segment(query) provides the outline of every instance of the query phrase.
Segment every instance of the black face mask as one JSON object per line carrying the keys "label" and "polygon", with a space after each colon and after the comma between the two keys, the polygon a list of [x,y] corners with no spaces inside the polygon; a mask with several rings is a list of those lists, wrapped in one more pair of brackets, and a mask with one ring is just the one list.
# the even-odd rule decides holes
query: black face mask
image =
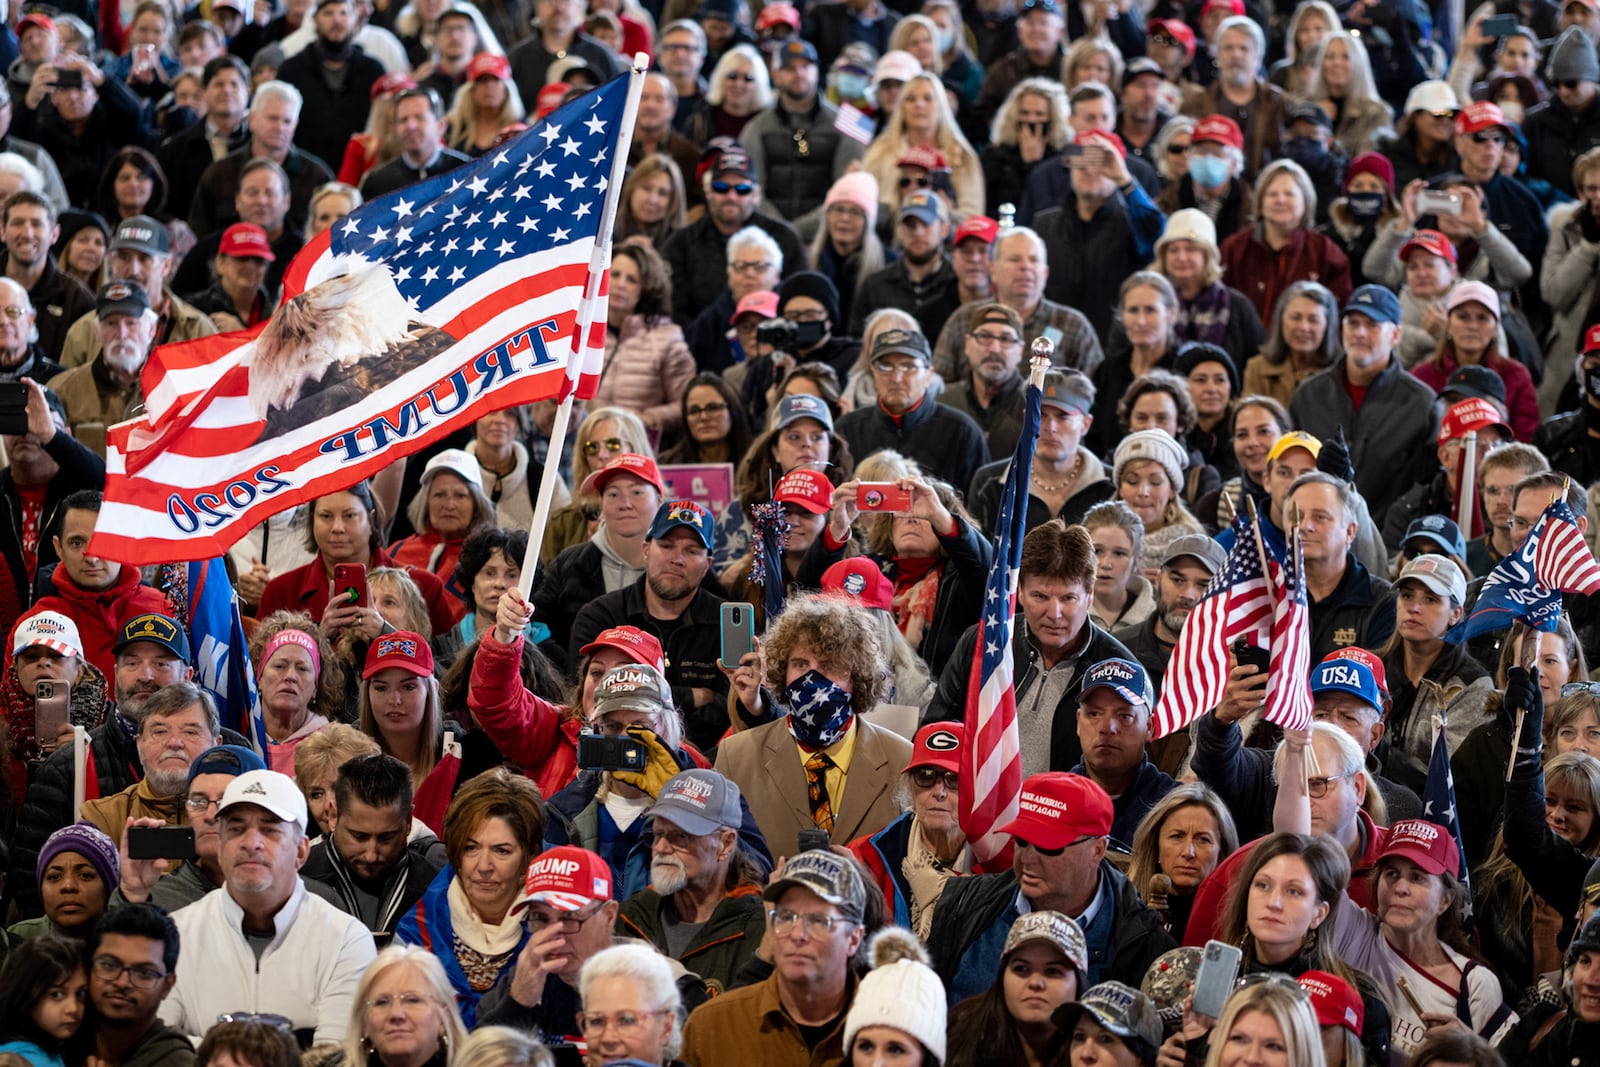
{"label": "black face mask", "polygon": [[351,38],[336,42],[317,34],[314,42],[318,53],[324,60],[339,61],[345,61],[352,55],[353,45]]}
{"label": "black face mask", "polygon": [[1594,428],[1600,428],[1600,368],[1587,368],[1582,371],[1582,385],[1584,393],[1590,402],[1585,405],[1586,417],[1590,426]]}
{"label": "black face mask", "polygon": [[1351,193],[1346,198],[1346,202],[1352,215],[1357,218],[1365,220],[1377,218],[1381,213],[1386,198],[1383,193],[1367,192],[1365,193]]}
{"label": "black face mask", "polygon": [[795,322],[794,339],[795,347],[802,351],[807,350],[821,343],[827,331],[827,323],[823,321]]}
{"label": "black face mask", "polygon": [[1317,164],[1327,156],[1327,151],[1318,140],[1312,138],[1298,137],[1287,140],[1284,144],[1284,151],[1287,156],[1304,167]]}

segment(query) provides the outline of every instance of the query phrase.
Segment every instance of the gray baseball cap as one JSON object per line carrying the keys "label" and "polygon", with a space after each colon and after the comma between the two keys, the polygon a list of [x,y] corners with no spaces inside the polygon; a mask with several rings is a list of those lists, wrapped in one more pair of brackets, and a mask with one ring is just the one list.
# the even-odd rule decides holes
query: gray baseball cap
{"label": "gray baseball cap", "polygon": [[734,782],[714,770],[694,768],[675,775],[662,786],[650,814],[666,818],[690,835],[704,836],[723,828],[738,829],[742,824],[742,811],[738,787]]}
{"label": "gray baseball cap", "polygon": [[789,889],[799,887],[811,891],[828,903],[837,907],[849,918],[858,923],[863,919],[866,902],[866,888],[856,863],[827,850],[814,849],[789,857],[784,866],[781,877],[769,884],[763,894],[764,901],[777,902]]}
{"label": "gray baseball cap", "polygon": [[1184,535],[1174,540],[1163,555],[1161,562],[1163,566],[1183,556],[1189,556],[1198,560],[1214,576],[1226,567],[1227,554],[1215,539],[1204,535]]}
{"label": "gray baseball cap", "polygon": [[1144,993],[1120,982],[1108,981],[1090,988],[1078,1001],[1063,1004],[1053,1013],[1052,1021],[1068,1034],[1085,1012],[1090,1015],[1104,1028],[1121,1037],[1141,1039],[1153,1048],[1160,1048],[1164,1031],[1153,1001]]}

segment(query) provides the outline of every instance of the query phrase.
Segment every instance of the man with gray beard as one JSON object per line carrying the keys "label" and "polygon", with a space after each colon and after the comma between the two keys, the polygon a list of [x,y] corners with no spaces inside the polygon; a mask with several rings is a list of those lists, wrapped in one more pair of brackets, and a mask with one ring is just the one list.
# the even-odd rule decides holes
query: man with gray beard
{"label": "man with gray beard", "polygon": [[766,926],[759,871],[739,850],[740,794],[736,783],[713,769],[690,769],[673,776],[661,789],[651,811],[653,836],[650,886],[621,903],[617,933],[639,937],[700,976],[713,994],[727,990],[742,966],[756,953]]}
{"label": "man with gray beard", "polygon": [[219,713],[209,693],[191,681],[181,681],[159,689],[145,701],[135,740],[144,778],[119,792],[84,802],[79,819],[94,823],[115,841],[121,841],[129,819],[159,819],[168,826],[188,825],[186,806],[190,766],[197,757],[217,744],[220,731]]}
{"label": "man with gray beard", "polygon": [[101,350],[88,362],[55,376],[48,385],[59,395],[67,411],[67,420],[73,436],[104,457],[107,427],[131,417],[135,408],[144,404],[140,375],[153,346],[159,320],[144,289],[134,282],[114,279],[101,288],[96,297],[95,333]]}
{"label": "man with gray beard", "polygon": [[1143,623],[1117,631],[1115,635],[1134,655],[1148,673],[1153,691],[1159,694],[1178,634],[1203,595],[1213,576],[1226,565],[1227,555],[1215,539],[1201,535],[1191,535],[1175,539],[1162,561],[1156,586],[1156,611]]}

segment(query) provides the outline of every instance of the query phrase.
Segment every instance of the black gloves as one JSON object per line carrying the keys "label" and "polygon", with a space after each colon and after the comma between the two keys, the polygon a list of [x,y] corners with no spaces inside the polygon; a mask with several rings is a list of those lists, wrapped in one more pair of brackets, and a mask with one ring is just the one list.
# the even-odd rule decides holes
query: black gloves
{"label": "black gloves", "polygon": [[1323,442],[1317,460],[1317,469],[1347,483],[1353,482],[1355,475],[1343,429],[1340,425],[1333,437]]}
{"label": "black gloves", "polygon": [[1510,717],[1514,729],[1519,709],[1525,712],[1521,734],[1515,741],[1516,749],[1514,764],[1515,770],[1536,773],[1541,769],[1542,741],[1542,727],[1544,711],[1542,692],[1539,685],[1537,672],[1520,666],[1513,666],[1508,670],[1504,701],[1506,711]]}

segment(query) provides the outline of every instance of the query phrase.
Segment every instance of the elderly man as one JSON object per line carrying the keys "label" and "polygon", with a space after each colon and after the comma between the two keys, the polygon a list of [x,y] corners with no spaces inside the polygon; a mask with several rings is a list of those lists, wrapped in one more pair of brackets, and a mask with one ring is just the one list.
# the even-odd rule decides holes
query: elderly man
{"label": "elderly man", "polygon": [[24,107],[36,116],[39,145],[59,167],[61,180],[72,204],[93,204],[98,183],[111,158],[131,140],[142,142],[144,122],[138,98],[121,82],[108,76],[86,58],[70,52],[62,52],[42,68],[25,92]]}
{"label": "elderly man", "polygon": [[666,655],[666,677],[672,688],[672,700],[683,716],[687,739],[703,750],[713,749],[728,725],[724,703],[728,684],[718,667],[721,597],[702,584],[709,571],[714,528],[710,513],[696,502],[677,500],[661,504],[645,536],[644,573],[636,582],[595,599],[581,609],[573,623],[569,643],[571,662],[581,662],[582,649],[611,627],[629,625],[659,636]]}
{"label": "elderly man", "polygon": [[89,983],[87,997],[94,1010],[90,1021],[80,1029],[77,1038],[88,1054],[105,1067],[143,1067],[159,1063],[168,1067],[191,1067],[196,1052],[190,1039],[161,1022],[158,1009],[173,988],[180,951],[179,935],[173,919],[161,908],[141,904],[110,909],[95,925],[87,946]]}
{"label": "elderly man", "polygon": [[1389,581],[1372,573],[1357,559],[1352,549],[1358,527],[1356,494],[1348,484],[1319,470],[1299,477],[1290,488],[1286,505],[1294,517],[1300,536],[1304,561],[1304,573],[1310,605],[1311,652],[1318,660],[1336,649],[1353,645],[1370,649],[1380,648],[1394,630],[1394,617],[1373,609],[1385,599],[1390,589]]}
{"label": "elderly man", "polygon": [[[633,136],[630,142],[628,162],[630,167],[635,166],[648,155],[658,153],[666,154],[677,163],[683,176],[693,175],[698,165],[700,153],[696,145],[673,128],[679,100],[672,76],[660,70],[646,74],[641,91]],[[684,190],[690,205],[703,202],[703,193],[699,185],[689,182]],[[680,28],[672,31],[675,43],[689,40],[688,33]],[[659,60],[664,64],[669,60],[664,45],[657,45]]]}
{"label": "elderly man", "polygon": [[375,958],[372,937],[359,921],[308,892],[298,873],[308,854],[306,799],[290,777],[265,769],[242,774],[227,785],[218,814],[221,824],[220,855],[224,886],[173,915],[186,950],[172,994],[161,1006],[162,1019],[182,1032],[199,1037],[224,1012],[257,1012],[281,1015],[314,1043],[344,1039],[361,973]]}
{"label": "elderly man", "polygon": [[1009,928],[1023,911],[1058,911],[1075,921],[1082,930],[1088,948],[1087,986],[1106,980],[1138,982],[1155,959],[1175,944],[1157,915],[1146,907],[1131,884],[1104,856],[1114,817],[1113,801],[1098,784],[1077,774],[1050,772],[1031,776],[1022,783],[1019,817],[1001,829],[1012,836],[1014,847],[1012,871],[950,880],[936,903],[928,945],[934,968],[945,982],[951,1004],[993,986]]}
{"label": "elderly man", "polygon": [[358,918],[373,935],[379,949],[388,944],[401,917],[421,899],[434,877],[445,864],[444,847],[431,832],[411,838],[413,798],[411,770],[393,756],[372,753],[349,760],[339,767],[334,784],[336,806],[331,832],[313,845],[301,874],[309,886],[321,882],[341,909]]}
{"label": "elderly man", "polygon": [[36,341],[36,313],[26,288],[8,277],[0,277],[0,382],[10,383],[30,379],[42,385],[61,374],[64,368],[45,354]]}
{"label": "elderly man", "polygon": [[762,195],[761,178],[749,154],[742,149],[717,152],[702,179],[708,209],[701,218],[673,234],[661,251],[673,276],[673,317],[681,326],[689,327],[700,310],[715,302],[725,288],[728,263],[728,238],[747,226],[759,227],[775,240],[783,258],[778,270],[784,275],[802,269],[807,259],[797,234],[788,223],[757,212]]}
{"label": "elderly man", "polygon": [[869,408],[860,408],[843,415],[835,430],[849,445],[853,455],[863,457],[891,448],[917,463],[923,471],[963,489],[969,486],[978,469],[989,462],[990,450],[981,427],[968,414],[927,395],[934,371],[927,338],[919,332],[896,328],[880,332],[874,342],[869,361],[879,403]]}
{"label": "elderly man", "polygon": [[[1382,286],[1370,284],[1355,289],[1342,312],[1341,327],[1345,354],[1333,366],[1303,381],[1294,394],[1290,420],[1300,429],[1326,441],[1342,426],[1349,438],[1356,485],[1376,521],[1380,523],[1389,506],[1415,479],[1402,476],[1413,469],[1418,455],[1427,455],[1436,433],[1432,390],[1407,373],[1393,356],[1400,334],[1401,308],[1397,295]],[[1361,396],[1359,407],[1352,397]]]}
{"label": "elderly man", "polygon": [[737,376],[747,373],[745,364],[761,355],[771,355],[771,346],[758,343],[753,322],[777,317],[778,301],[777,291],[784,272],[785,256],[777,241],[764,229],[753,223],[734,233],[726,242],[726,268],[723,291],[707,306],[697,313],[686,333],[687,342],[701,370],[714,370],[727,376],[730,384],[742,385]]}
{"label": "elderly man", "polygon": [[1085,676],[1077,714],[1077,733],[1084,757],[1071,773],[1087,777],[1114,798],[1111,837],[1130,847],[1139,823],[1154,804],[1178,783],[1146,757],[1154,692],[1143,667],[1133,660],[1109,659],[1093,665]]}
{"label": "elderly man", "polygon": [[478,1008],[478,1025],[506,1025],[538,1033],[551,1044],[577,1040],[575,1019],[582,1007],[578,991],[578,975],[587,959],[614,943],[613,929],[620,907],[614,898],[611,871],[603,858],[590,850],[564,845],[546,849],[528,865],[522,896],[512,906],[512,916],[520,913],[530,933],[513,967],[485,994]]}
{"label": "elderly man", "polygon": [[[190,340],[218,332],[209,318],[175,295],[165,281],[171,257],[171,246],[166,226],[147,216],[142,215],[122,220],[117,225],[108,249],[106,265],[110,277],[129,281],[144,291],[159,319],[155,333],[155,344]],[[69,369],[89,364],[100,353],[102,344],[96,314],[85,314],[70,326],[59,362]]]}
{"label": "elderly man", "polygon": [[[226,743],[205,750],[190,763],[182,802],[195,835],[195,856],[177,864],[164,860],[136,860],[129,858],[124,831],[117,835],[123,842],[119,858],[119,885],[110,900],[113,909],[124,903],[150,901],[170,913],[193,903],[224,883],[220,860],[220,830],[217,809],[229,784],[238,776],[267,767],[251,748]],[[138,818],[129,820],[126,827],[156,827],[169,824],[161,819]]]}
{"label": "elderly man", "polygon": [[[1013,663],[1024,774],[1074,766],[1084,755],[1076,733],[1076,715],[1084,676],[1090,666],[1110,658],[1132,659],[1131,653],[1117,640],[1094,625],[1089,616],[1096,570],[1094,548],[1086,529],[1054,519],[1028,531],[1022,549],[1017,601],[1023,624],[1016,629],[1013,642]],[[977,630],[976,623],[966,630],[942,669],[937,690],[922,717],[924,723],[961,718],[965,707]]]}
{"label": "elderly man", "polygon": [[132,282],[118,279],[103,285],[96,296],[95,332],[99,350],[89,362],[63,372],[49,381],[49,387],[61,397],[72,434],[104,457],[108,427],[130,418],[144,403],[140,374],[155,343],[159,321],[143,288]]}
{"label": "elderly man", "polygon": [[208,691],[185,681],[162,688],[145,703],[135,742],[143,774],[141,780],[114,794],[85,802],[80,811],[80,821],[92,822],[114,840],[120,840],[129,819],[147,819],[174,826],[185,824],[187,791],[192,763],[203,753],[216,745],[220,724],[217,708]]}
{"label": "elderly man", "polygon": [[[1192,245],[1209,248],[1213,256],[1218,256],[1217,234],[1228,235],[1250,226],[1254,219],[1254,195],[1244,176],[1244,136],[1237,123],[1225,115],[1212,115],[1199,120],[1193,129],[1189,151],[1190,168],[1180,180],[1169,184],[1158,197],[1157,204],[1170,220],[1167,241],[1183,240]],[[1210,226],[1205,225],[1190,212],[1181,220],[1175,217],[1185,209],[1196,209]]]}
{"label": "elderly man", "polygon": [[[233,198],[236,217],[265,231],[273,258],[267,268],[263,284],[268,292],[276,292],[280,287],[284,271],[303,245],[301,231],[290,223],[288,213],[291,205],[289,181],[283,168],[271,158],[251,158],[242,164]],[[173,280],[174,287],[193,293],[206,289],[214,276],[214,262],[221,251],[227,229],[205,235],[184,258]]]}
{"label": "elderly man", "polygon": [[728,992],[695,1009],[685,1025],[682,1057],[698,1067],[729,1067],[756,1061],[768,1067],[808,1067],[815,1063],[839,1063],[844,1059],[843,1026],[857,986],[849,966],[865,935],[863,923],[867,890],[857,863],[830,851],[810,850],[790,858],[781,875],[766,888],[768,933],[774,966],[772,975],[764,981]]}
{"label": "elderly man", "polygon": [[[1045,375],[1040,424],[1028,488],[1026,528],[1031,529],[1057,517],[1069,524],[1080,522],[1088,509],[1114,495],[1108,467],[1081,442],[1092,425],[1096,390],[1089,378],[1076,370],[1052,367]],[[983,530],[994,530],[1004,478],[1010,460],[1009,455],[978,470],[968,495],[969,507]],[[991,445],[992,456],[1005,453]]]}
{"label": "elderly man", "polygon": [[401,153],[395,158],[371,170],[361,182],[361,192],[366,199],[373,199],[448,171],[470,162],[469,157],[443,145],[446,128],[444,104],[433,90],[420,87],[401,91],[394,99],[394,126]]}
{"label": "elderly man", "polygon": [[[288,228],[301,233],[307,224],[310,198],[317,188],[333,179],[333,172],[320,159],[293,144],[302,112],[303,98],[295,87],[283,81],[269,81],[256,88],[246,120],[248,141],[206,167],[198,177],[192,202],[174,201],[174,205],[188,212],[188,222],[196,235],[202,236],[220,232],[243,216],[237,201],[244,168],[253,159],[268,159],[280,166],[288,180]],[[225,74],[222,84],[231,83],[234,74]]]}
{"label": "elderly man", "polygon": [[1223,20],[1212,39],[1218,71],[1217,81],[1208,87],[1190,89],[1185,95],[1181,113],[1198,119],[1219,113],[1235,120],[1244,134],[1244,177],[1252,182],[1264,165],[1282,154],[1287,102],[1281,89],[1261,77],[1262,61],[1266,51],[1264,33],[1255,21],[1242,14]]}
{"label": "elderly man", "polygon": [[[27,299],[21,301],[9,286],[0,290],[5,293],[5,322],[0,324],[0,374],[27,373],[16,369],[19,358],[28,354],[29,328],[37,327],[37,352],[40,359],[54,362],[61,354],[69,326],[93,309],[93,295],[76,279],[65,274],[56,266],[51,250],[59,236],[56,209],[49,199],[26,189],[13,195],[5,201],[3,270],[5,279],[24,291]],[[28,308],[27,315],[12,317],[11,306]],[[46,375],[37,372],[31,375],[44,382]]]}
{"label": "elderly man", "polygon": [[950,212],[943,196],[923,189],[905,196],[899,207],[897,236],[902,252],[900,259],[864,279],[852,307],[850,335],[862,337],[867,314],[885,307],[898,308],[914,316],[926,337],[936,337],[954,307],[959,304],[959,278],[945,243],[951,232]]}
{"label": "elderly man", "polygon": [[[993,299],[1014,309],[1023,321],[1024,347],[1029,350],[1036,339],[1043,336],[1055,343],[1054,363],[1092,375],[1104,359],[1101,344],[1089,320],[1081,312],[1047,299],[1044,295],[1050,272],[1047,247],[1037,232],[1018,225],[998,237],[990,247]],[[964,339],[970,328],[972,314],[988,300],[959,307],[944,324],[935,346],[934,370],[948,383],[956,382],[965,374]]]}
{"label": "elderly man", "polygon": [[1017,84],[1029,78],[1042,77],[1053,81],[1060,78],[1066,22],[1061,6],[1054,0],[1026,0],[1021,5],[1015,23],[1018,47],[989,66],[985,73],[982,90],[977,101],[975,119],[986,133],[990,123]]}
{"label": "elderly man", "polygon": [[1156,587],[1156,610],[1143,623],[1117,630],[1114,635],[1126,646],[1147,672],[1154,692],[1159,695],[1178,635],[1215,575],[1226,567],[1227,553],[1215,539],[1201,535],[1187,535],[1174,539],[1161,561]]}
{"label": "elderly man", "polygon": [[692,769],[681,772],[662,785],[651,811],[653,840],[650,887],[622,901],[619,918],[625,932],[643,939],[695,972],[715,995],[733,987],[740,968],[756,953],[765,929],[765,910],[761,901],[762,887],[754,866],[739,854],[739,829],[743,818],[738,785],[714,770]]}
{"label": "elderly man", "polygon": [[[1118,98],[1110,87],[1094,80],[1082,82],[1070,91],[1067,123],[1074,138],[1101,133],[1117,137]],[[1033,225],[1038,214],[1061,203],[1072,186],[1071,160],[1063,154],[1052,157],[1055,165],[1035,166],[1028,175],[1024,192],[1017,210],[1017,220],[1024,225]],[[1153,199],[1161,192],[1162,182],[1157,170],[1138,156],[1124,155],[1123,164],[1131,179]]]}

